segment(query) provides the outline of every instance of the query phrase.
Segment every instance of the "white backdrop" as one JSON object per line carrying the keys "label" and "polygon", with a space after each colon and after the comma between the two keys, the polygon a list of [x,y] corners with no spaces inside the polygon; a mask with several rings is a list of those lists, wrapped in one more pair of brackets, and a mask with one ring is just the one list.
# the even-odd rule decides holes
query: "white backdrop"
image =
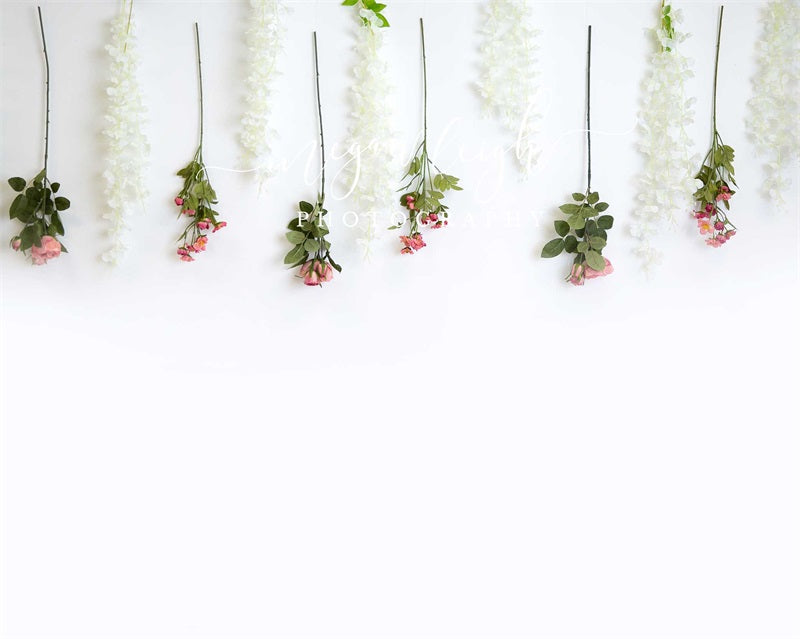
{"label": "white backdrop", "polygon": [[[758,192],[762,174],[744,127],[761,2],[727,2],[721,60],[719,130],[737,153],[736,239],[722,249],[707,248],[688,218],[659,238],[668,257],[654,278],[643,277],[627,232],[640,162],[633,131],[657,2],[536,2],[542,85],[547,93],[544,163],[527,184],[517,181],[500,126],[481,118],[476,91],[480,2],[389,2],[387,45],[396,86],[396,127],[409,153],[419,130],[418,16],[427,20],[431,128],[438,166],[462,179],[465,190],[452,198],[452,224],[415,257],[401,256],[395,232],[384,233],[371,263],[361,262],[355,234],[340,223],[349,202],[331,197],[334,254],[346,271],[321,290],[307,289],[282,266],[285,227],[298,200],[313,197],[316,166],[311,31],[319,30],[326,132],[332,146],[346,137],[352,18],[336,1],[293,2],[275,117],[277,154],[287,165],[260,199],[251,178],[216,168],[211,174],[228,227],[191,266],[174,256],[176,171],[190,159],[196,142],[196,90],[192,22],[202,25],[206,95],[206,158],[211,167],[235,167],[245,59],[242,36],[248,9],[244,2],[139,2],[137,12],[153,149],[147,210],[135,219],[128,259],[115,271],[98,260],[104,248],[102,115],[110,2],[43,2],[52,71],[51,173],[74,204],[66,218],[68,255],[37,269],[6,247],[2,249],[3,631],[5,638],[364,637],[683,637],[799,637],[798,474],[798,175],[787,214],[778,214]],[[617,219],[607,251],[616,273],[578,289],[563,282],[568,260],[538,258],[560,204],[583,185],[583,76],[586,23],[593,23],[593,182]],[[2,2],[2,177],[33,176],[41,167],[42,65],[34,2]],[[708,143],[717,4],[683,2],[698,114],[692,133],[701,154]],[[9,239],[18,228],[2,214],[0,237]],[[6,212],[14,193],[2,186],[0,203]]]}

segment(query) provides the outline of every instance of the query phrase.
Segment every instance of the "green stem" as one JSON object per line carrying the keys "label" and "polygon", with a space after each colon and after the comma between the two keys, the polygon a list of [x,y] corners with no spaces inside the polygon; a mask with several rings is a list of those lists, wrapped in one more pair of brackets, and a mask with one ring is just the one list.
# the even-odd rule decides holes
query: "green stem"
{"label": "green stem", "polygon": [[587,52],[586,85],[586,120],[587,142],[587,195],[591,190],[591,138],[590,115],[591,64],[591,42],[592,28],[590,24],[588,27]]}
{"label": "green stem", "polygon": [[313,34],[314,56],[316,83],[316,92],[318,111],[320,139],[321,165],[321,175],[320,204],[324,202],[325,188],[325,166],[326,162],[325,157],[324,135],[322,113],[319,79],[318,49],[317,44],[317,36],[316,31]]}
{"label": "green stem", "polygon": [[721,5],[719,14],[718,27],[715,62],[714,77],[714,81],[712,99],[713,129],[716,137],[717,128],[716,123],[716,105],[717,89],[718,67],[722,24],[724,9],[724,5]]}
{"label": "green stem", "polygon": [[41,7],[37,7],[43,46],[45,60],[46,74],[46,115],[45,138],[44,161],[44,177],[46,181],[49,150],[49,136],[50,114],[50,69],[45,37]]}
{"label": "green stem", "polygon": [[[123,50],[125,52],[127,51],[128,37],[130,33],[130,30],[132,18],[133,4],[133,0],[129,0],[130,3],[126,28],[126,38]],[[123,5],[123,11],[124,9],[124,3]]]}
{"label": "green stem", "polygon": [[198,23],[194,23],[195,30],[197,62],[199,82],[199,96],[200,120],[199,156],[202,161],[202,153],[204,130],[204,114],[203,91],[203,85],[201,59],[200,40]]}
{"label": "green stem", "polygon": [[420,17],[420,30],[422,50],[423,72],[423,109],[424,125],[423,144],[426,148],[427,138],[427,69],[426,58],[425,39],[423,19]]}

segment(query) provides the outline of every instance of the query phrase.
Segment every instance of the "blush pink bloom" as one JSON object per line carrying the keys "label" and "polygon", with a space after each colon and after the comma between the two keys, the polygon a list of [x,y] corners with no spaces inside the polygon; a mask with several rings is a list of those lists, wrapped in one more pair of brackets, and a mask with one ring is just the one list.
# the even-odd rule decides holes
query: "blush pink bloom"
{"label": "blush pink bloom", "polygon": [[192,209],[187,209],[183,211],[183,215],[184,214],[188,216],[194,216],[196,212],[196,211]]}
{"label": "blush pink bloom", "polygon": [[698,227],[700,234],[704,235],[713,231],[713,226],[709,220],[705,219],[698,220]]}
{"label": "blush pink bloom", "polygon": [[708,245],[716,248],[721,246],[721,244],[717,238],[713,237],[706,239],[706,244]]}
{"label": "blush pink bloom", "polygon": [[20,249],[21,243],[21,239],[17,237],[12,240],[11,246],[13,250],[17,251]]}
{"label": "blush pink bloom", "polygon": [[215,232],[227,226],[227,224],[225,221],[221,221],[216,224],[212,232]]}
{"label": "blush pink bloom", "polygon": [[568,280],[572,285],[580,286],[584,285],[584,266],[581,264],[573,264]]}
{"label": "blush pink bloom", "polygon": [[319,276],[320,282],[330,282],[333,278],[333,270],[331,266],[321,261],[317,261],[315,265],[315,270]]}
{"label": "blush pink bloom", "polygon": [[191,255],[185,254],[183,255],[181,255],[181,260],[186,262],[190,262],[194,261],[194,259]]}
{"label": "blush pink bloom", "polygon": [[184,201],[182,198],[178,197],[176,197],[174,201],[177,206],[181,206],[184,202]]}
{"label": "blush pink bloom", "polygon": [[196,223],[197,228],[203,230],[207,230],[209,229],[211,225],[208,221],[204,220],[200,221]]}
{"label": "blush pink bloom", "polygon": [[45,264],[48,260],[57,258],[61,253],[61,244],[55,238],[46,235],[41,238],[41,246],[31,246],[31,256],[34,264],[39,265]]}
{"label": "blush pink bloom", "polygon": [[423,239],[421,233],[414,233],[410,239],[411,243],[411,247],[416,250],[418,250],[426,246],[426,244]]}
{"label": "blush pink bloom", "polygon": [[614,270],[612,265],[608,259],[604,258],[605,263],[605,267],[602,271],[598,271],[586,265],[585,272],[585,279],[592,279],[598,277],[605,276],[611,274]]}
{"label": "blush pink bloom", "polygon": [[718,201],[723,200],[725,201],[730,200],[731,196],[729,193],[725,192],[721,192],[716,196],[716,200]]}

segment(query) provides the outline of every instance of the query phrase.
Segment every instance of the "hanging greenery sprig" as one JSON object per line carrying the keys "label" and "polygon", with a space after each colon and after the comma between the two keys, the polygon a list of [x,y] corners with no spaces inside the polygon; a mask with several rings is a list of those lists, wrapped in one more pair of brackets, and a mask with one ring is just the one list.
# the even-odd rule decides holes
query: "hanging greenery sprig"
{"label": "hanging greenery sprig", "polygon": [[[404,192],[400,199],[400,204],[407,209],[407,221],[409,225],[409,233],[400,237],[403,247],[400,253],[411,254],[426,246],[419,228],[419,224],[428,225],[435,229],[448,225],[448,207],[443,202],[445,192],[449,190],[463,190],[458,184],[460,179],[442,172],[429,157],[427,143],[427,69],[423,18],[420,18],[420,32],[422,51],[423,89],[423,137],[403,178],[410,178],[399,190]],[[389,228],[396,229],[405,226],[405,222]]]}
{"label": "hanging greenery sprig", "polygon": [[736,185],[733,166],[734,149],[724,143],[717,129],[716,108],[717,84],[720,44],[724,6],[721,5],[719,13],[712,101],[713,121],[712,144],[696,177],[702,184],[694,194],[697,210],[692,215],[696,219],[700,235],[709,235],[705,243],[713,247],[720,247],[735,235],[736,229],[727,216],[727,212],[730,208],[729,201],[735,192],[730,187]]}
{"label": "hanging greenery sprig", "polygon": [[191,162],[176,174],[184,179],[183,187],[174,201],[180,210],[179,216],[185,216],[190,220],[178,241],[182,245],[176,250],[181,260],[188,262],[194,261],[193,254],[198,254],[206,250],[209,229],[213,233],[225,227],[227,223],[219,219],[219,212],[213,209],[213,205],[218,204],[217,196],[209,181],[207,170],[203,159],[204,119],[203,86],[199,30],[198,24],[194,23],[199,89],[199,144]]}
{"label": "hanging greenery sprig", "polygon": [[382,13],[387,5],[373,0],[343,0],[342,6],[354,6],[358,7],[359,13],[365,25],[367,26],[373,23],[380,27],[390,27],[389,22]]}
{"label": "hanging greenery sprig", "polygon": [[289,222],[286,237],[293,247],[284,258],[284,263],[292,268],[301,267],[298,276],[303,278],[307,286],[318,286],[333,279],[333,270],[341,272],[341,267],[332,258],[330,252],[331,244],[326,238],[330,231],[324,218],[328,211],[324,208],[325,192],[325,176],[326,160],[319,78],[319,68],[316,31],[313,36],[314,63],[316,83],[316,93],[319,123],[321,169],[320,178],[320,187],[315,204],[301,200],[298,205],[299,213]]}
{"label": "hanging greenery sprig", "polygon": [[23,225],[22,231],[11,239],[12,248],[25,254],[29,251],[33,264],[41,265],[67,251],[66,247],[55,237],[64,235],[64,228],[60,214],[71,206],[67,197],[55,196],[61,185],[57,182],[51,182],[48,173],[50,110],[50,69],[41,9],[37,6],[45,63],[45,78],[46,108],[43,169],[30,181],[17,177],[10,178],[8,182],[12,189],[19,193],[12,202],[9,213],[11,219],[18,219]]}
{"label": "hanging greenery sprig", "polygon": [[555,257],[565,251],[575,255],[570,273],[565,279],[574,285],[583,285],[585,280],[607,275],[614,271],[610,261],[601,254],[607,243],[607,231],[612,228],[614,221],[612,215],[601,215],[610,207],[607,203],[599,201],[599,193],[591,191],[591,133],[590,110],[591,66],[591,37],[592,29],[589,25],[588,30],[586,82],[586,130],[587,152],[587,187],[584,193],[577,192],[572,194],[573,202],[562,205],[559,209],[567,216],[567,220],[558,220],[554,222],[555,230],[559,237],[544,245],[541,255],[544,259]]}

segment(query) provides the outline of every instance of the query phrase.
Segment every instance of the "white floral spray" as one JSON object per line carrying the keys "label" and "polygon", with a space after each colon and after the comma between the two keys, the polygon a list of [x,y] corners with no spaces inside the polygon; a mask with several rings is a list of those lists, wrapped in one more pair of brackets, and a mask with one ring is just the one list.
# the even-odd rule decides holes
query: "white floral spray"
{"label": "white floral spray", "polygon": [[514,156],[524,176],[528,176],[537,163],[541,152],[537,139],[540,128],[541,114],[537,111],[538,93],[536,78],[538,74],[536,56],[538,31],[533,28],[531,10],[527,0],[489,0],[485,9],[485,21],[482,30],[483,42],[481,48],[481,77],[476,85],[483,99],[484,115],[498,119],[515,137],[514,143]]}
{"label": "white floral spray", "polygon": [[105,134],[107,142],[106,168],[103,172],[107,209],[102,216],[109,224],[108,233],[112,246],[102,254],[102,259],[109,264],[117,264],[126,251],[125,236],[129,228],[128,220],[136,205],[143,207],[148,194],[146,180],[150,148],[145,130],[146,122],[143,94],[138,79],[139,61],[136,46],[133,0],[123,0],[119,14],[111,21],[111,42],[106,47],[110,57],[110,70],[109,85],[106,91],[108,100]]}
{"label": "white floral spray", "polygon": [[638,193],[634,205],[631,233],[639,241],[635,252],[641,259],[643,270],[649,271],[661,262],[663,255],[652,243],[653,237],[668,223],[675,223],[676,214],[686,214],[692,209],[696,158],[692,158],[692,142],[687,130],[694,121],[693,100],[686,97],[686,82],[693,74],[690,60],[681,54],[678,48],[689,36],[676,30],[682,19],[680,10],[673,9],[670,3],[661,2],[661,25],[652,31],[657,51],[650,57],[650,65],[642,86],[643,93],[638,122],[638,148],[645,158],[644,168],[638,179]]}
{"label": "white floral spray", "polygon": [[749,102],[749,116],[747,120],[749,132],[754,141],[758,155],[766,159],[764,166],[765,175],[762,190],[778,208],[785,209],[786,203],[783,194],[791,183],[787,175],[787,169],[795,164],[800,156],[800,125],[797,120],[800,109],[800,5],[796,0],[775,0],[768,3],[763,9],[762,23],[763,27],[762,36],[756,43],[757,72],[753,79],[754,96]]}
{"label": "white floral spray", "polygon": [[275,173],[275,167],[271,159],[271,145],[277,133],[271,126],[272,106],[275,91],[274,86],[275,80],[279,73],[278,65],[283,48],[285,29],[284,20],[287,10],[283,2],[276,0],[250,0],[251,12],[249,27],[246,32],[246,42],[249,51],[246,104],[246,111],[242,119],[242,127],[240,140],[242,148],[242,164],[244,168],[254,170],[260,185]]}
{"label": "white floral spray", "polygon": [[358,219],[361,235],[357,241],[363,250],[365,259],[369,259],[373,242],[391,218],[396,186],[394,178],[397,164],[396,141],[392,123],[393,87],[389,78],[389,71],[384,52],[384,22],[376,12],[365,7],[360,0],[353,17],[357,21],[355,50],[356,61],[352,71],[353,79],[350,96],[350,124],[346,145],[346,164],[344,175]]}

